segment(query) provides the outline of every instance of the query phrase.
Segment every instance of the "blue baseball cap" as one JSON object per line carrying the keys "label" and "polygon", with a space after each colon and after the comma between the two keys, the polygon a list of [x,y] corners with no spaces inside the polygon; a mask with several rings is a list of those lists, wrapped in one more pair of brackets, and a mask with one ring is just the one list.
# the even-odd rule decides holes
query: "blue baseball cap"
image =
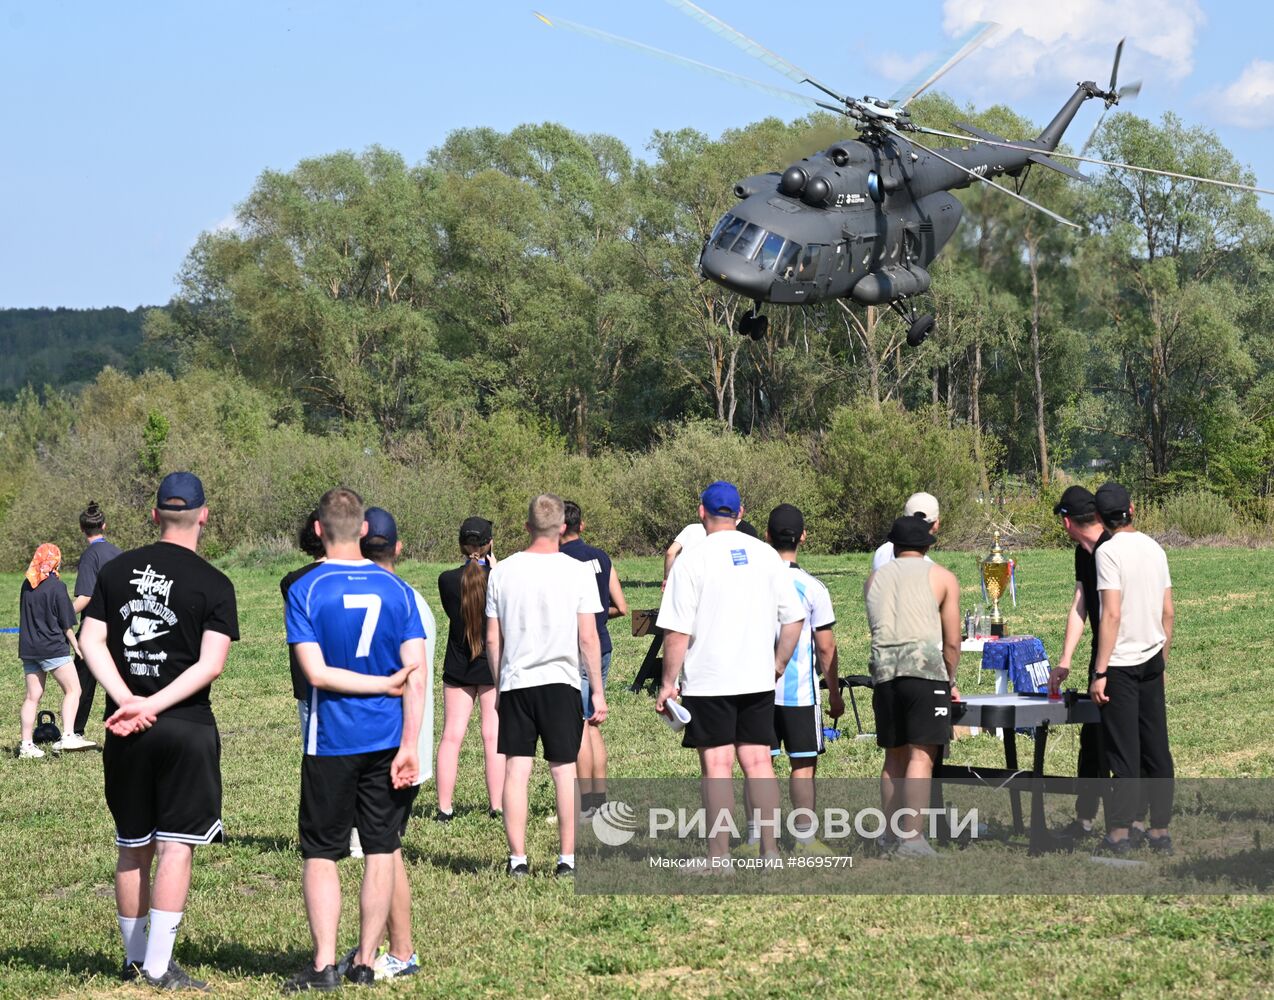
{"label": "blue baseball cap", "polygon": [[156,503],[157,509],[167,511],[180,511],[202,508],[205,504],[205,497],[202,484],[198,477],[191,472],[181,471],[168,474],[161,483],[157,492]]}
{"label": "blue baseball cap", "polygon": [[701,495],[701,502],[706,512],[711,516],[737,516],[742,508],[742,503],[739,492],[736,486],[729,482],[720,480],[713,483],[705,489]]}
{"label": "blue baseball cap", "polygon": [[389,512],[379,507],[368,507],[365,512],[364,518],[368,526],[368,531],[363,540],[364,543],[373,538],[384,538],[384,545],[392,546],[396,544],[398,540],[397,526],[394,518]]}

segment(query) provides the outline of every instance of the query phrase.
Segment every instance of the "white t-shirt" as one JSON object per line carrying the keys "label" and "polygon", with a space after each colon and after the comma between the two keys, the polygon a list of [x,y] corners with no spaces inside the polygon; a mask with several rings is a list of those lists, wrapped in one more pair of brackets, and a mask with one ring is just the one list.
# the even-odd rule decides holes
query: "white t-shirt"
{"label": "white t-shirt", "polygon": [[596,614],[602,611],[596,579],[591,566],[562,553],[531,553],[522,551],[502,559],[491,571],[487,583],[486,617],[499,619],[502,635],[500,691],[563,683],[579,689],[581,665],[577,614]]}
{"label": "white t-shirt", "polygon": [[795,587],[794,574],[771,546],[734,529],[712,533],[674,562],[657,619],[658,627],[691,636],[683,670],[682,694],[694,696],[738,695],[774,690],[775,625],[802,620],[806,611]]}
{"label": "white t-shirt", "polygon": [[[876,549],[872,559],[871,572],[875,572],[895,558],[893,543],[889,541],[886,541]],[[932,562],[929,556],[925,555],[923,558],[927,561]]]}
{"label": "white t-shirt", "polygon": [[706,529],[701,522],[695,522],[686,526],[676,537],[673,542],[683,547],[680,555],[707,537]]}
{"label": "white t-shirt", "polygon": [[1166,641],[1162,620],[1164,592],[1172,587],[1166,555],[1157,542],[1139,531],[1118,531],[1096,550],[1097,585],[1099,596],[1105,591],[1116,590],[1121,592],[1120,619],[1115,645],[1109,662],[1110,666],[1134,666],[1148,661],[1162,649]]}
{"label": "white t-shirt", "polygon": [[428,671],[424,708],[417,745],[420,762],[419,776],[414,784],[418,786],[433,776],[434,664],[437,630],[435,618],[425,600],[419,592],[412,588],[417,608],[424,626],[426,655],[424,666]]}

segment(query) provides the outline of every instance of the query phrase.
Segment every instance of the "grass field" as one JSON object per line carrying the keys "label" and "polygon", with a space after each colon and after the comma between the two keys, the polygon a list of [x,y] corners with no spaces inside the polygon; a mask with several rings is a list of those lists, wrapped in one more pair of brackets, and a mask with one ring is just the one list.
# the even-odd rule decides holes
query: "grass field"
{"label": "grass field", "polygon": [[[1267,896],[1157,897],[1039,896],[587,897],[547,877],[514,886],[503,875],[503,831],[485,812],[480,742],[472,729],[462,760],[457,819],[445,827],[432,821],[432,786],[426,786],[404,847],[414,891],[415,939],[424,974],[377,990],[425,996],[496,996],[927,997],[932,996],[1253,997],[1274,995],[1274,900]],[[277,996],[280,975],[298,969],[309,956],[296,838],[300,743],[288,679],[277,579],[289,566],[230,570],[238,589],[242,634],[213,696],[222,735],[227,845],[197,851],[194,886],[176,958],[227,997]],[[0,637],[0,748],[0,997],[137,996],[148,991],[114,981],[121,958],[112,897],[113,829],[102,798],[101,757],[95,752],[31,761],[14,760],[22,684],[15,636]],[[1172,743],[1179,775],[1274,777],[1273,693],[1266,671],[1274,664],[1274,566],[1264,551],[1191,549],[1170,552],[1178,614],[1168,690]],[[646,647],[617,621],[606,731],[614,777],[696,775],[697,761],[655,718],[649,698],[625,690]],[[1009,618],[1012,631],[1039,635],[1056,658],[1072,583],[1069,551],[1020,552],[1019,607]],[[865,670],[867,631],[860,598],[866,555],[808,559],[833,592],[843,674]],[[551,786],[541,765],[533,779],[530,863],[544,872],[556,851]],[[819,774],[862,777],[878,773],[881,757],[872,744],[843,739],[830,745]],[[618,563],[631,607],[657,605],[660,566],[653,558]],[[996,764],[1001,745],[986,736],[957,742],[952,759]],[[357,862],[346,861],[342,945],[354,939]],[[1066,875],[1079,893],[1097,887],[1101,869],[1075,854]],[[1052,743],[1049,771],[1073,774],[1074,736],[1064,733]],[[432,599],[439,566],[407,563],[402,574]],[[942,554],[966,586],[966,605],[975,602],[973,556]],[[0,625],[14,626],[20,577],[6,574],[0,588],[12,596]],[[970,655],[961,666],[961,688],[978,692],[976,665]],[[58,708],[52,691],[42,707]]]}

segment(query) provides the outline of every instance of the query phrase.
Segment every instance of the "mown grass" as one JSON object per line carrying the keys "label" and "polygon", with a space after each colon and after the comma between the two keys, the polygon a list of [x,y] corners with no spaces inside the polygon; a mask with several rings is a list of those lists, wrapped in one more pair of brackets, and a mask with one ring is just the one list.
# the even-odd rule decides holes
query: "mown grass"
{"label": "mown grass", "polygon": [[[458,818],[446,827],[433,823],[430,785],[405,847],[414,893],[415,943],[425,969],[418,978],[378,989],[402,994],[468,996],[900,997],[1057,995],[1095,997],[1257,997],[1274,992],[1274,904],[1268,897],[908,896],[760,897],[580,896],[548,877],[513,886],[503,876],[502,829],[485,815],[478,737],[472,732],[461,762]],[[227,997],[277,996],[279,975],[299,967],[309,955],[296,842],[299,754],[295,710],[288,683],[276,579],[297,560],[268,569],[235,569],[243,636],[213,694],[224,745],[226,846],[201,850],[177,958]],[[111,824],[102,799],[100,754],[86,753],[34,762],[13,760],[22,683],[14,637],[2,637],[0,757],[0,997],[137,995],[146,991],[114,982],[120,956],[111,890],[114,856]],[[1274,739],[1268,723],[1274,701],[1265,672],[1274,661],[1274,568],[1260,551],[1190,549],[1170,553],[1178,607],[1178,633],[1170,666],[1169,715],[1179,774],[1194,776],[1274,776]],[[625,690],[646,647],[622,622],[611,626],[616,641],[607,732],[613,776],[695,775],[697,761],[655,720],[649,698]],[[1012,630],[1039,635],[1056,657],[1072,585],[1069,552],[1020,552],[1020,607],[1009,617]],[[807,560],[833,591],[843,673],[863,669],[868,636],[859,595],[868,560],[862,555]],[[551,785],[541,767],[533,781],[531,862],[543,872],[554,858]],[[833,743],[819,770],[830,777],[877,774],[880,753],[869,743]],[[632,607],[656,605],[660,567],[654,559],[625,559],[618,566]],[[980,737],[956,743],[954,760],[999,764],[1000,743]],[[1100,870],[1076,854],[1066,875],[1078,894],[1099,888]],[[1049,770],[1073,774],[1074,735],[1064,732],[1051,743]],[[966,605],[976,601],[973,556],[941,555],[966,584]],[[430,597],[439,566],[407,563],[403,574]],[[960,684],[967,693],[990,688],[989,674],[978,683],[975,658],[965,657]],[[15,624],[19,576],[6,575],[0,585],[12,597],[0,625]],[[353,941],[357,901],[347,891],[341,941]],[[356,884],[357,862],[344,862],[347,890]]]}

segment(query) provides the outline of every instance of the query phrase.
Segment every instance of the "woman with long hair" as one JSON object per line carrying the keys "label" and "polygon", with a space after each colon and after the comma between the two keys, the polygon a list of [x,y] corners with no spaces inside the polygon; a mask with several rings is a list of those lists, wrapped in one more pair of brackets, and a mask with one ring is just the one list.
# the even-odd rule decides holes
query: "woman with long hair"
{"label": "woman with long hair", "polygon": [[435,769],[438,794],[438,821],[447,822],[453,817],[453,799],[460,750],[476,701],[479,707],[490,815],[499,816],[506,760],[496,749],[498,726],[495,688],[485,649],[485,615],[487,576],[496,559],[492,551],[492,523],[480,517],[469,517],[460,526],[459,543],[465,561],[460,567],[441,573],[438,582],[441,603],[450,623],[443,673],[444,724]]}

